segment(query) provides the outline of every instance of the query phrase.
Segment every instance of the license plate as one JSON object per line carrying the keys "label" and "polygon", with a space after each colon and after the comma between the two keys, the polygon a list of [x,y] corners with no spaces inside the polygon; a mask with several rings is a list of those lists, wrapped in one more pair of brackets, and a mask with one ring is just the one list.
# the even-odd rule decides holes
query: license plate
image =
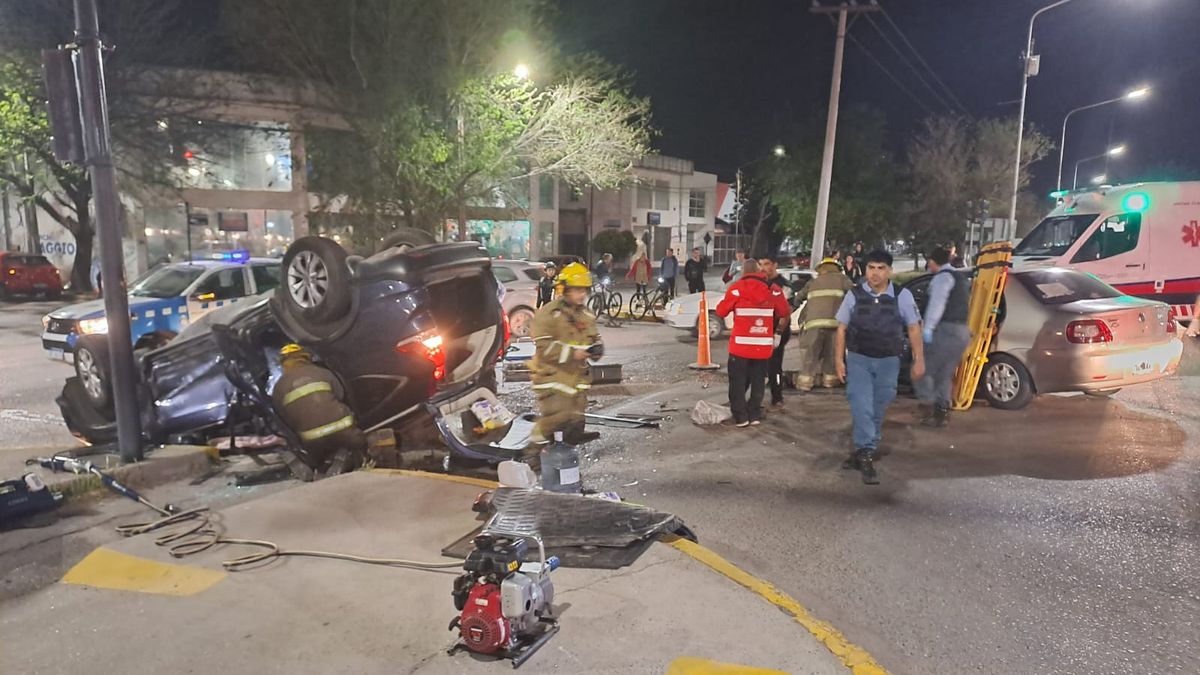
{"label": "license plate", "polygon": [[65,351],[62,349],[50,349],[48,350],[50,358],[57,360],[65,360]]}
{"label": "license plate", "polygon": [[1145,362],[1134,365],[1132,368],[1132,376],[1140,376],[1149,374],[1155,371],[1155,367],[1152,363]]}

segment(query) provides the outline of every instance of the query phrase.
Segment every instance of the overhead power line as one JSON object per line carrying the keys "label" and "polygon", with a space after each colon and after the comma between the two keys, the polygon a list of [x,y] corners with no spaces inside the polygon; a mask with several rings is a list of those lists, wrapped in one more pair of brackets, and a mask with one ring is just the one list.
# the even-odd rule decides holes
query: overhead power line
{"label": "overhead power line", "polygon": [[888,12],[880,5],[880,11],[888,22],[916,57],[919,62],[923,65],[934,80],[942,87],[945,92],[955,103],[962,111],[967,112],[966,108],[947,85],[939,78],[937,74],[919,52],[905,34],[893,20]]}
{"label": "overhead power line", "polygon": [[868,49],[852,34],[847,34],[846,37],[852,42],[890,79],[915,102],[923,108],[930,114],[935,114],[935,111],[920,97],[915,94],[876,58],[874,54]]}
{"label": "overhead power line", "polygon": [[917,79],[933,96],[936,101],[947,108],[954,109],[954,105],[923,76],[920,71],[904,53],[887,35],[873,18],[869,14],[864,16],[883,40],[899,57],[901,62],[915,75]]}

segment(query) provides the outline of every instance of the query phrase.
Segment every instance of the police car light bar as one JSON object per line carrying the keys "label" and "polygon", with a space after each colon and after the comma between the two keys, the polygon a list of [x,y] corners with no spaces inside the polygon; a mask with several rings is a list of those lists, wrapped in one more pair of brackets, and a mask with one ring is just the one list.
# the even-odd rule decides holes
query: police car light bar
{"label": "police car light bar", "polygon": [[235,250],[219,252],[214,252],[206,257],[202,255],[196,257],[199,259],[209,259],[230,262],[242,263],[246,262],[251,258],[248,250],[240,249],[242,250]]}

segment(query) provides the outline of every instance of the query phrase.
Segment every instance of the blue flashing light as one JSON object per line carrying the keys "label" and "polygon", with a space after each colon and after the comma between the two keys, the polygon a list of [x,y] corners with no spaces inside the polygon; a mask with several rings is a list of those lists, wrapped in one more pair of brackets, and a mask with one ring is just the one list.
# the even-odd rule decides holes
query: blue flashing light
{"label": "blue flashing light", "polygon": [[250,260],[250,255],[248,250],[240,249],[242,250],[235,250],[219,252],[215,252],[210,255],[211,259],[225,262],[244,263]]}

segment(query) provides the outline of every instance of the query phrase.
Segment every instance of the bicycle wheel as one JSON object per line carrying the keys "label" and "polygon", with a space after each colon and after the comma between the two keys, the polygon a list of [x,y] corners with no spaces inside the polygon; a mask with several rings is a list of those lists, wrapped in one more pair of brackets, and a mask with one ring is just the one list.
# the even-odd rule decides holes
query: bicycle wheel
{"label": "bicycle wheel", "polygon": [[615,317],[619,317],[623,303],[623,298],[619,292],[613,292],[609,294],[607,302],[607,310],[610,316]]}
{"label": "bicycle wheel", "polygon": [[636,293],[631,297],[629,309],[631,318],[638,319],[644,319],[647,313],[650,309],[647,296],[643,293]]}
{"label": "bicycle wheel", "polygon": [[587,301],[586,306],[594,315],[598,316],[602,314],[605,305],[601,294],[595,293],[590,296]]}

